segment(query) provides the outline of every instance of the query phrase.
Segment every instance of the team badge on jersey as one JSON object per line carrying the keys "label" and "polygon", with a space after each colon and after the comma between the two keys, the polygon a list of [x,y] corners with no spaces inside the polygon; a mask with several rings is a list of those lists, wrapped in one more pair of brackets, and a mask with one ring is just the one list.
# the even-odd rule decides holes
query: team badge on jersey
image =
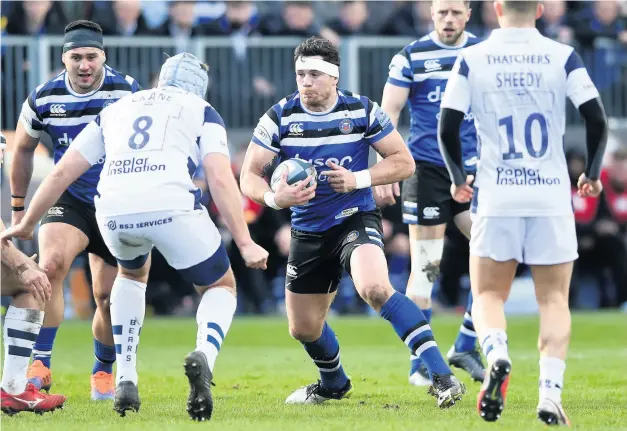
{"label": "team badge on jersey", "polygon": [[359,234],[359,232],[357,231],[352,231],[347,235],[346,240],[347,243],[350,243],[354,241],[358,238]]}
{"label": "team badge on jersey", "polygon": [[339,130],[344,134],[349,134],[352,132],[353,128],[353,124],[351,120],[349,119],[344,119],[339,122]]}

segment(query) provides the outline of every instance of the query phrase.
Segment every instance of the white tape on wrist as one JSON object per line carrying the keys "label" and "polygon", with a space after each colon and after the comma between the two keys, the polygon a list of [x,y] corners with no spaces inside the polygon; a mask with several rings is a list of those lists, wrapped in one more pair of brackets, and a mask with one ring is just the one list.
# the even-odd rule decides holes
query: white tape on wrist
{"label": "white tape on wrist", "polygon": [[321,59],[300,56],[295,63],[295,69],[297,73],[300,70],[314,70],[325,73],[333,77],[339,78],[339,67],[336,65]]}
{"label": "white tape on wrist", "polygon": [[354,172],[354,174],[356,182],[356,189],[360,189],[367,188],[371,186],[372,180],[370,172],[367,168],[365,170]]}
{"label": "white tape on wrist", "polygon": [[277,205],[275,201],[275,193],[271,191],[268,191],[264,193],[263,198],[264,196],[264,201],[267,206],[276,210],[281,210],[282,208]]}

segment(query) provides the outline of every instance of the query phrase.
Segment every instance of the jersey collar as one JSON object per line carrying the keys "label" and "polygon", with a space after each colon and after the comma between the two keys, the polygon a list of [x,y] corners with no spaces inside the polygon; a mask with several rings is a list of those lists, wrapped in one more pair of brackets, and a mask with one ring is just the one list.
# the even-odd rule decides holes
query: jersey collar
{"label": "jersey collar", "polygon": [[511,27],[507,28],[502,28],[494,29],[490,35],[490,39],[496,38],[501,41],[515,41],[526,40],[532,37],[541,36],[540,32],[535,28],[526,28]]}
{"label": "jersey collar", "polygon": [[428,34],[431,41],[441,48],[446,49],[458,49],[463,47],[467,44],[468,40],[468,34],[465,30],[462,34],[461,38],[461,42],[459,42],[455,45],[448,45],[441,42],[435,30]]}
{"label": "jersey collar", "polygon": [[331,107],[324,111],[316,112],[318,111],[312,111],[306,108],[305,104],[303,102],[300,98],[300,93],[298,96],[301,108],[308,114],[311,115],[316,116],[320,116],[328,114],[332,112],[335,108],[339,102],[340,96],[340,91],[338,88],[335,102],[331,105]]}
{"label": "jersey collar", "polygon": [[64,73],[65,75],[64,78],[65,86],[70,94],[76,97],[82,98],[85,97],[89,97],[93,95],[101,89],[104,83],[107,73],[107,69],[106,64],[103,68],[103,75],[100,83],[97,88],[88,93],[78,93],[73,90],[70,84],[69,80],[69,76],[66,70]]}

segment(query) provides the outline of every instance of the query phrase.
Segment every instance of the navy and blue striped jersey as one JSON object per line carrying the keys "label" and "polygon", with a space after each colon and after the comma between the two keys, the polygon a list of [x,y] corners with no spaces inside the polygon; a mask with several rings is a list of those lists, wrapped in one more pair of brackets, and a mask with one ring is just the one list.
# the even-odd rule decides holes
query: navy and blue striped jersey
{"label": "navy and blue striped jersey", "polygon": [[[438,146],[437,131],[441,103],[452,68],[459,53],[462,48],[474,45],[482,40],[467,32],[463,34],[464,42],[454,47],[439,42],[435,31],[409,44],[394,56],[389,67],[389,74],[387,82],[393,85],[411,89],[408,100],[411,120],[408,146],[415,160],[429,162],[439,166],[445,166]],[[477,159],[477,141],[473,113],[466,114],[461,130],[462,149],[467,170],[475,170]]]}
{"label": "navy and blue striped jersey", "polygon": [[[71,89],[66,71],[60,73],[49,81],[39,86],[31,92],[22,107],[20,119],[28,134],[43,141],[49,140],[53,149],[55,165],[59,161],[71,143],[87,124],[96,118],[103,108],[115,102],[124,96],[140,90],[138,83],[131,76],[124,76],[105,64],[103,82],[99,88],[89,93],[83,94],[76,93]],[[98,163],[94,165],[68,188],[68,192],[78,199],[90,205],[94,205],[94,197],[97,193],[97,186],[104,161],[104,156]]]}
{"label": "navy and blue striped jersey", "polygon": [[361,189],[346,193],[338,193],[332,190],[325,176],[319,173],[330,169],[325,164],[329,160],[351,171],[360,171],[369,167],[369,148],[395,130],[389,118],[376,103],[365,97],[338,88],[337,103],[325,112],[312,112],[303,107],[298,91],[285,98],[268,110],[260,120],[252,138],[253,142],[279,155],[281,161],[294,158],[306,159],[315,166],[318,172],[316,196],[304,206],[292,207],[292,225],[295,229],[312,232],[320,232],[340,223],[357,212],[374,210],[376,206],[370,188]]}

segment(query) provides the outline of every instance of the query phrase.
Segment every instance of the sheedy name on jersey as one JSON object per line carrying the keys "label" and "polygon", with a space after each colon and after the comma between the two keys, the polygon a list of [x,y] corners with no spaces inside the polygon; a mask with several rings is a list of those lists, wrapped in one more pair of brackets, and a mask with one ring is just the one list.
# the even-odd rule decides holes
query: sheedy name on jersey
{"label": "sheedy name on jersey", "polygon": [[542,73],[521,71],[518,72],[500,72],[496,73],[497,88],[541,88]]}
{"label": "sheedy name on jersey", "polygon": [[132,157],[134,158],[123,160],[110,160],[107,167],[107,176],[135,173],[162,171],[166,170],[165,164],[151,164],[148,157]]}

